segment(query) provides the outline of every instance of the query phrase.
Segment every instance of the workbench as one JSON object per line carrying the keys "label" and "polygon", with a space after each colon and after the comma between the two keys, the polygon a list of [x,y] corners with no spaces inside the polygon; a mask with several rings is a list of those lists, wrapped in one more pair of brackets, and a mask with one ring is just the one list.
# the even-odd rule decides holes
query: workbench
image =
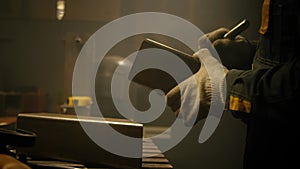
{"label": "workbench", "polygon": [[[146,139],[148,140],[143,142],[143,154],[152,157],[146,157],[142,159],[142,169],[173,169],[173,167],[170,163],[168,159],[165,157],[163,153],[160,153],[160,151],[154,143],[148,139]],[[74,163],[71,163],[59,161],[39,161],[32,159],[28,161],[29,166],[33,169],[48,169],[55,166],[56,167],[61,166],[61,168],[66,167],[64,168],[69,167],[70,169],[74,168],[78,169],[82,168],[83,169],[116,169],[118,168],[114,168],[105,166],[99,166],[87,167],[83,165]],[[121,169],[123,168],[119,168],[117,169]],[[150,155],[155,155],[153,156]]]}

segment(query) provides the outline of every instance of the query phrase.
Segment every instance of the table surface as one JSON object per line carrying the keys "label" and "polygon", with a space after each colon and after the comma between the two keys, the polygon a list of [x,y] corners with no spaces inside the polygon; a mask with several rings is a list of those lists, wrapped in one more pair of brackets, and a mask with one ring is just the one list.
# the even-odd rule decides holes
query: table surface
{"label": "table surface", "polygon": [[[163,153],[161,153],[158,147],[149,139],[144,139],[143,144],[143,156],[147,156],[143,158],[142,159],[142,169],[172,169],[173,167],[169,162],[167,158],[165,157]],[[50,161],[38,161],[34,159],[32,159],[28,161],[30,165],[34,166],[39,165],[38,169],[39,168],[41,169],[45,168],[49,168],[49,165],[53,165],[69,166],[74,165],[74,168],[77,168],[79,164],[74,164],[66,162]],[[10,125],[16,123],[17,117],[12,116],[10,117],[0,117],[0,127],[2,127]],[[97,169],[113,169],[115,168],[105,167],[101,167]],[[42,165],[44,165],[45,164],[44,168]],[[97,168],[92,168],[95,169]]]}
{"label": "table surface", "polygon": [[17,117],[13,116],[9,116],[5,117],[0,117],[0,127],[9,125],[15,123],[17,119]]}
{"label": "table surface", "polygon": [[[143,142],[143,155],[148,157],[146,157],[142,158],[142,168],[140,169],[173,169],[173,167],[169,162],[167,158],[165,157],[163,153],[161,153],[157,146],[149,139],[145,139],[148,140]],[[59,161],[37,161],[33,159],[28,161],[29,166],[35,169],[35,168],[42,169],[49,169],[49,167],[58,167],[60,166],[62,168],[67,167],[71,169],[73,167],[77,169],[116,169],[116,168],[108,167],[107,166],[87,167],[83,165],[74,163],[71,163]],[[122,169],[120,168],[118,168],[118,169]]]}
{"label": "table surface", "polygon": [[143,155],[146,156],[146,157],[142,159],[142,168],[145,169],[172,169],[173,167],[169,162],[167,158],[164,155],[158,148],[150,139],[146,139],[143,143]]}

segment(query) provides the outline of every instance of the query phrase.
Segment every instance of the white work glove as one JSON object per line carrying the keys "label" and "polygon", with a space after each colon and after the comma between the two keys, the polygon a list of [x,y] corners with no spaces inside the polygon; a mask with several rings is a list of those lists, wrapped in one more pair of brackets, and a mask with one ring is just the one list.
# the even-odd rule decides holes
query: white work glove
{"label": "white work glove", "polygon": [[[228,71],[216,58],[212,56],[211,52],[206,48],[204,48],[195,53],[193,57],[198,57],[201,64],[199,71],[189,78],[185,80],[171,90],[167,94],[167,103],[175,113],[177,117],[178,116],[183,118],[185,125],[189,126],[193,125],[200,120],[207,117],[211,105],[213,100],[217,104],[221,105],[225,105],[225,76]],[[197,83],[193,83],[195,79]]]}
{"label": "white work glove", "polygon": [[[193,57],[198,57],[201,64],[200,70],[192,76],[176,86],[167,93],[167,103],[175,113],[178,116],[183,118],[186,125],[192,125],[202,119],[207,117],[212,105],[213,107],[212,112],[218,108],[218,112],[225,105],[226,89],[225,77],[229,69],[251,69],[252,60],[255,52],[256,44],[249,43],[247,39],[239,35],[233,39],[227,39],[223,37],[229,30],[225,28],[219,28],[199,38],[199,51],[195,53]],[[211,115],[220,118],[220,114]],[[221,60],[217,60],[218,56]],[[197,83],[193,83],[195,79]]]}

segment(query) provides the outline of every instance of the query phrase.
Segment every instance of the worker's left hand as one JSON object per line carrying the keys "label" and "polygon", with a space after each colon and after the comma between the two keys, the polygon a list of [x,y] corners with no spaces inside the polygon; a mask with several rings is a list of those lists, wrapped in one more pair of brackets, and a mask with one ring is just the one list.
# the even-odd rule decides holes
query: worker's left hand
{"label": "worker's left hand", "polygon": [[167,93],[167,105],[174,111],[176,115],[182,118],[187,126],[193,125],[200,120],[207,117],[211,103],[213,97],[214,99],[213,101],[221,102],[223,105],[225,101],[224,94],[225,80],[225,76],[228,71],[219,61],[212,56],[208,49],[201,49],[193,55],[194,57],[198,57],[201,63],[201,66],[198,72],[197,71],[194,75],[182,82]]}
{"label": "worker's left hand", "polygon": [[[251,69],[252,65],[253,58],[255,54],[257,44],[253,42],[250,42],[244,37],[240,35],[236,36],[234,39],[224,38],[224,36],[229,30],[226,28],[222,27],[222,28],[217,29],[208,33],[204,36],[201,36],[199,40],[199,46],[206,47],[207,44],[211,44],[208,42],[209,40],[218,53],[223,65],[225,66],[229,69],[237,69],[246,70]],[[210,47],[210,45],[207,46]]]}

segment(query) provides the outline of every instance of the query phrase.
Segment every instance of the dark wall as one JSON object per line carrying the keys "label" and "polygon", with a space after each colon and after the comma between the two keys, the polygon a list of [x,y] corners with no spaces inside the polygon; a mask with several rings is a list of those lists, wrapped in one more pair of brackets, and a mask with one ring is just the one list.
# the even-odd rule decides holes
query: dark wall
{"label": "dark wall", "polygon": [[[64,20],[58,22],[55,18],[55,2],[51,0],[39,1],[32,0],[14,1],[6,2],[8,1],[0,1],[1,10],[0,14],[1,24],[0,30],[1,70],[1,80],[0,87],[7,89],[11,89],[22,86],[35,86],[49,94],[49,102],[48,111],[54,111],[55,104],[61,104],[63,92],[64,59],[65,55],[64,41],[66,34],[71,32],[80,34],[84,33],[91,34],[108,22],[121,16],[137,12],[150,11],[164,12],[173,14],[186,19],[196,25],[204,32],[208,32],[222,26],[230,28],[243,18],[248,18],[251,23],[250,28],[242,33],[250,39],[256,39],[258,35],[257,30],[259,25],[260,15],[260,4],[253,1],[223,0],[225,1],[213,0],[189,0],[185,1],[179,0],[145,1],[134,1],[130,0],[118,1],[100,1],[94,0],[82,1],[78,0],[70,1],[66,1],[66,14]],[[132,48],[138,48],[138,42],[135,46],[129,46]],[[125,45],[121,50],[128,49]]]}
{"label": "dark wall", "polygon": [[78,33],[93,32],[103,24],[99,23],[68,21],[64,22],[36,20],[1,20],[1,32],[8,40],[0,44],[1,57],[2,83],[2,87],[7,91],[12,91],[27,86],[40,88],[44,92],[48,94],[48,104],[47,109],[52,112],[55,111],[55,106],[62,103],[64,100],[63,95],[65,56],[64,45],[65,47],[65,37],[68,32],[74,32]]}

